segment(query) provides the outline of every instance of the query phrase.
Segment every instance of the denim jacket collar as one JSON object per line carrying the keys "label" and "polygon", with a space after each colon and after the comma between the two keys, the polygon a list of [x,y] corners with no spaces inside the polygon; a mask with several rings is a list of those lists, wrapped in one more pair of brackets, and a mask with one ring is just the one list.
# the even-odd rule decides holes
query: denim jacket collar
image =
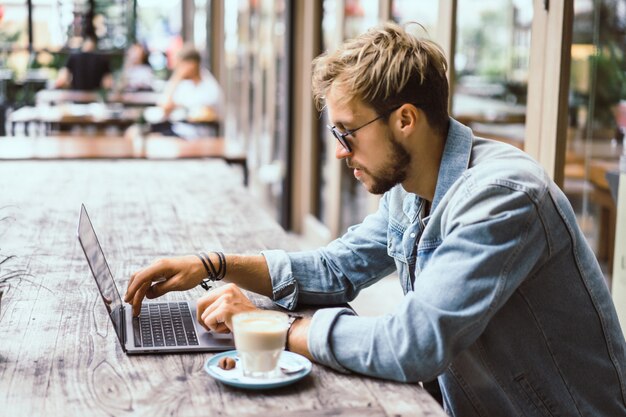
{"label": "denim jacket collar", "polygon": [[435,193],[431,209],[431,213],[435,211],[439,203],[448,190],[467,169],[469,164],[472,146],[472,141],[473,135],[471,129],[463,125],[450,117],[449,129],[439,170]]}

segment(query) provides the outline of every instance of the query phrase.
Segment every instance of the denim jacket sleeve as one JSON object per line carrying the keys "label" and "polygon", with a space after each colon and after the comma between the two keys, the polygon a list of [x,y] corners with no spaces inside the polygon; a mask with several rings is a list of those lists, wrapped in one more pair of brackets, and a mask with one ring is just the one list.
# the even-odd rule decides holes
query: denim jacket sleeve
{"label": "denim jacket sleeve", "polygon": [[361,225],[351,226],[344,236],[317,250],[300,252],[287,252],[280,250],[262,251],[268,265],[273,287],[273,298],[276,303],[288,309],[294,309],[298,302],[306,304],[328,305],[345,303],[355,298],[361,289],[370,285],[395,270],[393,261],[386,253],[388,212],[386,198],[382,197],[377,213],[367,216]]}
{"label": "denim jacket sleeve", "polygon": [[447,368],[455,356],[470,345],[479,337],[496,311],[501,307],[520,284],[540,263],[546,249],[546,237],[535,206],[536,200],[525,191],[511,185],[491,183],[476,188],[465,185],[458,187],[446,196],[432,216],[418,247],[418,261],[422,268],[416,278],[413,292],[409,292],[399,304],[394,314],[373,318],[356,317],[346,310],[320,310],[314,317],[309,333],[309,349],[316,360],[339,370],[349,370],[364,374],[400,381],[425,381],[433,379]]}

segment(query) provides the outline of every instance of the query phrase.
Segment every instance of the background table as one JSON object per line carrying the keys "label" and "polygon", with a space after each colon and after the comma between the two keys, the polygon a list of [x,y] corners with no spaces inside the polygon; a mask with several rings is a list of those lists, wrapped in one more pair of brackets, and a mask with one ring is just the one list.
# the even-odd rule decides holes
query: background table
{"label": "background table", "polygon": [[187,140],[176,137],[168,137],[155,134],[133,138],[99,135],[61,135],[34,137],[0,137],[0,160],[30,160],[83,159],[134,159],[138,158],[157,159],[175,159],[220,158],[229,164],[241,166],[244,184],[248,184],[248,174],[247,157],[239,146],[230,144],[223,138],[219,137],[202,138],[193,140]]}
{"label": "background table", "polygon": [[[284,232],[251,198],[226,164],[220,161],[121,161],[3,161],[0,165],[0,261],[10,255],[16,256],[0,266],[0,276],[23,271],[23,276],[0,284],[4,293],[0,318],[0,414],[8,416],[248,416],[332,416],[337,415],[380,416],[444,416],[443,411],[419,385],[394,383],[355,375],[343,375],[315,364],[312,374],[295,385],[265,392],[250,392],[225,386],[209,377],[201,368],[211,354],[156,355],[128,357],[121,351],[76,238],[77,217],[80,203],[85,203],[120,289],[125,289],[129,274],[158,257],[192,253],[203,248],[232,252],[256,253],[265,248],[294,248],[294,244]],[[200,288],[188,292],[169,294],[165,300],[195,299],[203,293]],[[258,304],[272,306],[268,298],[256,297]]]}
{"label": "background table", "polygon": [[42,90],[37,92],[36,97],[36,101],[37,105],[45,105],[71,102],[76,103],[92,103],[101,101],[105,101],[111,103],[121,103],[125,105],[136,106],[152,106],[157,104],[163,93],[149,91],[129,92],[124,92],[108,91],[103,94],[96,91],[85,91],[58,89],[52,90]]}

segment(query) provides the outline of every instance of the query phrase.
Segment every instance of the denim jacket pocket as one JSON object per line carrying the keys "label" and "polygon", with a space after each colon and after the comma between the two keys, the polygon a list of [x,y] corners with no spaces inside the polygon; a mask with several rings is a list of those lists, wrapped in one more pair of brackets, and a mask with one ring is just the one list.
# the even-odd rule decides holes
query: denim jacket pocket
{"label": "denim jacket pocket", "polygon": [[[388,256],[392,257],[394,260],[399,278],[400,283],[404,294],[412,290],[411,268],[412,266],[401,252],[392,251],[391,247],[389,245],[387,249]],[[414,261],[412,264],[415,265]]]}
{"label": "denim jacket pocket", "polygon": [[417,253],[417,258],[416,263],[418,271],[423,270],[431,259],[434,252],[441,243],[441,241],[437,241],[423,242],[418,246]]}

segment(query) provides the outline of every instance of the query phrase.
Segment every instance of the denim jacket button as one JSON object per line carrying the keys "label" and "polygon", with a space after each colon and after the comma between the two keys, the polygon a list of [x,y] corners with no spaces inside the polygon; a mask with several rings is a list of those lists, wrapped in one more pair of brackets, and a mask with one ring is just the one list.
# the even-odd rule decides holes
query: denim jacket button
{"label": "denim jacket button", "polygon": [[410,236],[411,238],[415,238],[416,234],[415,233],[411,233]]}

